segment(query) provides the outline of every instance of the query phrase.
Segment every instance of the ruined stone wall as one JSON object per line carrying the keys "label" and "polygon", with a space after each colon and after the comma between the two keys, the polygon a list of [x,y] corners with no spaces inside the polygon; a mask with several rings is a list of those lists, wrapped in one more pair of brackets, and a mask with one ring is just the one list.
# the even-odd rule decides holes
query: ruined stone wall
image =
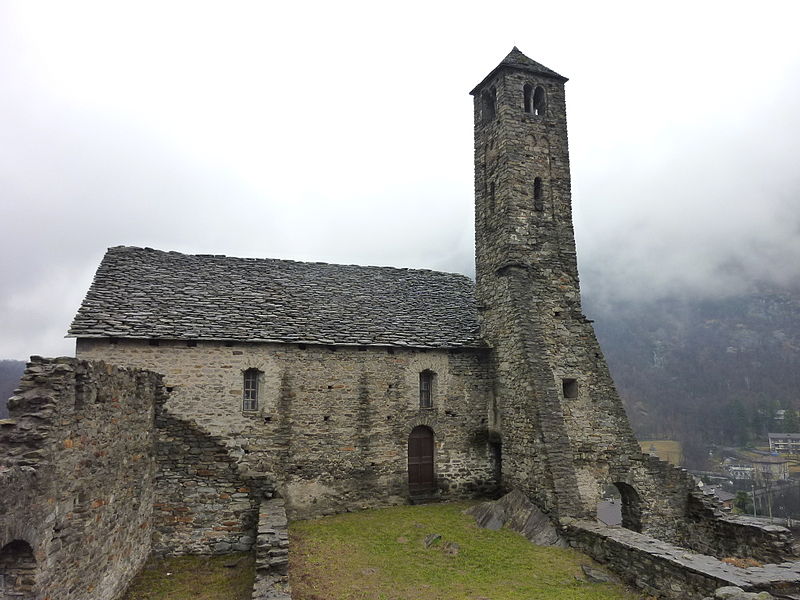
{"label": "ruined stone wall", "polygon": [[[407,456],[408,436],[415,425],[428,425],[434,432],[436,481],[442,495],[451,498],[471,496],[495,489],[495,466],[487,445],[492,388],[486,351],[429,351],[399,348],[323,346],[295,344],[232,344],[198,341],[195,346],[184,342],[160,341],[156,347],[143,340],[79,340],[77,356],[154,369],[164,374],[166,385],[173,390],[166,408],[169,413],[186,420],[222,441],[241,469],[274,478],[293,518],[338,512],[407,501],[408,493]],[[261,371],[258,411],[242,411],[243,371],[252,368]],[[435,372],[432,409],[419,407],[419,373],[425,369]]]}
{"label": "ruined stone wall", "polygon": [[619,527],[609,527],[595,522],[581,521],[571,521],[562,529],[572,546],[607,566],[628,582],[654,597],[681,600],[713,595],[715,589],[724,586],[736,586],[746,590],[772,592],[783,598],[793,597],[800,589],[800,564],[788,562],[740,567],[722,561],[715,557],[696,553],[657,539]]}
{"label": "ruined stone wall", "polygon": [[259,504],[264,496],[271,497],[275,490],[271,481],[263,478],[248,477],[240,471],[236,462],[220,439],[210,435],[192,424],[177,418],[162,410],[158,410],[156,420],[158,430],[157,455],[158,464],[155,489],[153,552],[162,555],[201,554],[220,554],[250,550],[255,541],[255,531]]}
{"label": "ruined stone wall", "polygon": [[785,528],[722,513],[720,502],[712,496],[704,495],[697,486],[694,477],[685,470],[645,454],[631,454],[627,460],[611,459],[613,481],[627,483],[640,495],[641,531],[659,539],[705,554],[719,558],[731,557],[751,558],[764,562],[781,562],[794,556],[790,533]]}
{"label": "ruined stone wall", "polygon": [[[154,494],[155,451],[154,405],[164,397],[159,375],[136,369],[124,369],[67,358],[47,359],[32,357],[16,395],[9,400],[10,419],[0,422],[0,549],[30,546],[35,562],[34,590],[24,591],[23,599],[80,600],[115,600],[149,555]],[[13,552],[5,551],[4,557],[13,561]],[[7,587],[18,584],[7,579]]]}
{"label": "ruined stone wall", "polygon": [[792,534],[787,528],[744,516],[720,514],[719,505],[712,499],[697,491],[690,495],[687,517],[676,524],[681,541],[688,547],[699,552],[722,558],[727,557],[751,558],[764,563],[778,563],[788,560],[796,560]]}
{"label": "ruined stone wall", "polygon": [[285,510],[285,504],[282,499],[275,498],[262,501],[259,511],[259,519],[257,533],[255,576],[253,589],[252,600],[291,600],[291,595],[288,575],[289,567],[289,543],[288,522]]}
{"label": "ruined stone wall", "polygon": [[[625,580],[653,597],[680,600],[688,598],[699,598],[711,594],[719,587],[733,583],[726,572],[728,566],[716,560],[709,560],[705,557],[694,558],[683,549],[668,545],[624,529],[607,528],[601,525],[577,522],[567,529],[571,545],[596,560],[605,564]],[[741,584],[743,578],[735,578],[735,584]],[[737,570],[731,566],[731,571]]]}

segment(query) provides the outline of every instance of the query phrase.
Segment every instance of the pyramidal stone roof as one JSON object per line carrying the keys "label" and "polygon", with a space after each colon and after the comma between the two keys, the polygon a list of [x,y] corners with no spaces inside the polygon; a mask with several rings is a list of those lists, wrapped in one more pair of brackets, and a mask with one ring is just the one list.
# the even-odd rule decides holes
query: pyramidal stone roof
{"label": "pyramidal stone roof", "polygon": [[469,93],[474,94],[481,88],[502,69],[513,69],[522,70],[556,79],[563,83],[569,80],[568,79],[549,68],[531,59],[524,54],[515,46],[514,46],[510,53]]}
{"label": "pyramidal stone roof", "polygon": [[95,274],[94,280],[69,330],[69,337],[99,337],[207,340],[442,348],[481,347],[473,281],[464,275],[424,270],[231,257],[215,255],[190,255],[142,247],[110,247]]}

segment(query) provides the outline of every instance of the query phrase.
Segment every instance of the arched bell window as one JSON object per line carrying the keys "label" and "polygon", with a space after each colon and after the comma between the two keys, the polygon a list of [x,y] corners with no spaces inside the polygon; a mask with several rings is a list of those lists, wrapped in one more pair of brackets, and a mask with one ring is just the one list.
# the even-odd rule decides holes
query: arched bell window
{"label": "arched bell window", "polygon": [[523,88],[523,107],[525,113],[533,113],[533,84],[526,84]]}
{"label": "arched bell window", "polygon": [[487,90],[484,90],[481,94],[481,122],[486,123],[494,119],[496,115],[496,89],[492,87]]}
{"label": "arched bell window", "polygon": [[543,116],[545,112],[546,108],[546,96],[544,88],[538,85],[533,91],[532,102],[532,108],[531,113],[537,116]]}
{"label": "arched bell window", "polygon": [[544,88],[541,86],[535,86],[532,84],[525,84],[523,88],[523,108],[524,112],[536,116],[543,116],[546,108],[546,94]]}

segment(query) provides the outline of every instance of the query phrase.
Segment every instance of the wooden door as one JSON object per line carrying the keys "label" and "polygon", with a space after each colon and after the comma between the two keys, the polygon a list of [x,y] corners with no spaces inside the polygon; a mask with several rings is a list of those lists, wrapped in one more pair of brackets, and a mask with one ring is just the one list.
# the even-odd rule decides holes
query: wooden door
{"label": "wooden door", "polygon": [[408,446],[408,460],[409,490],[412,495],[433,491],[435,487],[434,474],[434,443],[432,430],[425,426],[418,426],[413,429],[409,437]]}

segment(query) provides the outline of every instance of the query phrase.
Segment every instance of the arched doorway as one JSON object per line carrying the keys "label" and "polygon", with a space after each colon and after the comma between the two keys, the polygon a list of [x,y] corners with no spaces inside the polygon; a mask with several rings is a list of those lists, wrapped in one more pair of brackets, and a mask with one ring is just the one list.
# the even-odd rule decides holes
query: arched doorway
{"label": "arched doorway", "polygon": [[631,485],[621,482],[613,482],[619,492],[621,499],[621,510],[622,526],[628,529],[638,532],[642,532],[641,513],[641,501],[638,493]]}
{"label": "arched doorway", "polygon": [[596,517],[598,521],[610,526],[620,526],[622,523],[621,506],[621,496],[616,486],[612,484],[607,484],[603,490],[597,506]]}
{"label": "arched doorway", "polygon": [[27,542],[20,540],[14,540],[0,549],[0,598],[12,598],[16,600],[34,600],[36,595],[35,588],[35,580],[36,564],[32,548]]}
{"label": "arched doorway", "polygon": [[435,491],[434,462],[434,433],[428,426],[417,426],[411,431],[408,441],[408,467],[409,491],[411,495],[422,495]]}
{"label": "arched doorway", "polygon": [[621,482],[615,482],[606,486],[602,493],[602,497],[598,504],[596,518],[607,525],[623,527],[640,533],[642,529],[641,516],[641,501],[638,493],[631,485]]}

